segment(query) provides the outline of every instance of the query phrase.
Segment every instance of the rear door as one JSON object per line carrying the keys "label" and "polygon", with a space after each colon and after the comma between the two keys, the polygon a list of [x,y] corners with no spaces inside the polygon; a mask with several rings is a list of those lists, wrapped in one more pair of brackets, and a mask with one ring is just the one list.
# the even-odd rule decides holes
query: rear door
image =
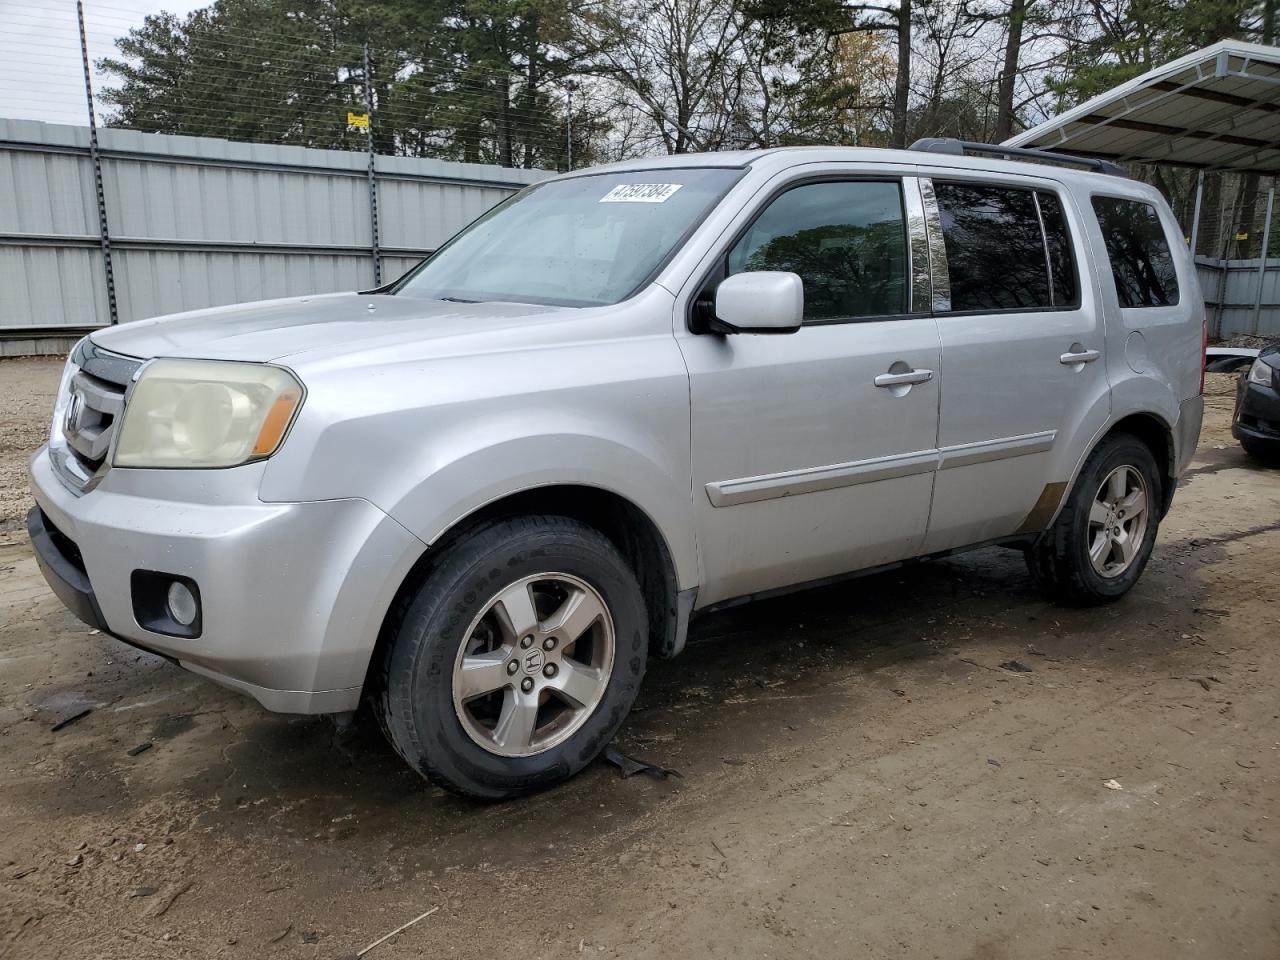
{"label": "rear door", "polygon": [[1091,437],[1105,424],[1109,408],[1103,315],[1096,278],[1079,266],[1089,262],[1081,215],[1068,191],[1055,182],[1033,178],[986,178],[968,171],[954,177],[938,175],[923,183],[931,230],[941,236],[945,257],[935,257],[935,294],[945,376],[939,423],[939,466],[925,551],[930,553],[1046,527]]}

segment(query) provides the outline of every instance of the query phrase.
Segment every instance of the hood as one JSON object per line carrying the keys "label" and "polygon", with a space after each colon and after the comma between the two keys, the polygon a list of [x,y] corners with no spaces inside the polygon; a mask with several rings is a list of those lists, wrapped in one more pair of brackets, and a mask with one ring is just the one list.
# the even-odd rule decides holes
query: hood
{"label": "hood", "polygon": [[161,357],[257,361],[282,361],[299,353],[322,354],[354,352],[371,347],[464,337],[530,324],[530,320],[547,320],[575,312],[568,308],[510,303],[459,303],[399,296],[342,293],[264,301],[199,310],[129,323],[93,332],[92,341],[107,350],[142,359]]}

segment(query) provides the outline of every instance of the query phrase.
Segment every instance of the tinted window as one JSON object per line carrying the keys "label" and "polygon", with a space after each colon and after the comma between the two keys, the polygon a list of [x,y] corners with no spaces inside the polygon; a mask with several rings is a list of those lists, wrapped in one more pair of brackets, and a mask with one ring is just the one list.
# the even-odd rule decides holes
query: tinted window
{"label": "tinted window", "polygon": [[935,183],[949,270],[952,311],[1042,308],[1052,306],[1045,245],[1032,191],[980,184]]}
{"label": "tinted window", "polygon": [[1177,304],[1179,297],[1177,278],[1170,249],[1156,210],[1149,203],[1106,197],[1094,197],[1093,203],[1110,261],[1119,303],[1123,307],[1150,307]]}
{"label": "tinted window", "polygon": [[1078,307],[1080,303],[1077,275],[1070,235],[1060,201],[1056,195],[1038,190],[1036,195],[1044,228],[1051,272],[1053,306],[1060,308]]}
{"label": "tinted window", "polygon": [[728,273],[773,270],[795,272],[803,281],[806,321],[891,315],[906,312],[906,237],[900,185],[896,182],[816,182],[794,188],[776,198],[748,229],[728,255]]}

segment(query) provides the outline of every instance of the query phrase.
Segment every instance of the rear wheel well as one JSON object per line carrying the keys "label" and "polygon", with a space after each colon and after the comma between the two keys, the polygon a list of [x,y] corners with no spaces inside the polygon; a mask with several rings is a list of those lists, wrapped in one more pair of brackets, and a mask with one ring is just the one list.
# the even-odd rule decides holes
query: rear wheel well
{"label": "rear wheel well", "polygon": [[1167,513],[1173,497],[1176,480],[1174,473],[1174,441],[1172,429],[1160,418],[1151,414],[1140,413],[1130,415],[1118,421],[1108,432],[1108,436],[1117,433],[1127,433],[1137,438],[1149,448],[1156,461],[1163,484],[1160,516]]}
{"label": "rear wheel well", "polygon": [[650,627],[650,655],[669,655],[674,652],[678,590],[673,562],[664,537],[646,513],[624,497],[599,488],[579,485],[556,485],[523,491],[487,504],[453,525],[421,555],[399,588],[383,622],[371,662],[375,664],[394,637],[405,609],[432,571],[436,560],[454,543],[484,525],[518,516],[557,515],[579,520],[597,530],[612,542],[633,569],[644,595]]}

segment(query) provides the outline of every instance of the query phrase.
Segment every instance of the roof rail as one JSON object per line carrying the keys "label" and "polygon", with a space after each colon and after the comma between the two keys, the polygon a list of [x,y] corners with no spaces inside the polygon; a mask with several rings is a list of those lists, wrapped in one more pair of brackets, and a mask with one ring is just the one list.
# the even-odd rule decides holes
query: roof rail
{"label": "roof rail", "polygon": [[1017,159],[1035,159],[1057,164],[1073,164],[1097,172],[1116,176],[1127,177],[1126,171],[1116,163],[1103,159],[1055,152],[1047,150],[970,142],[952,138],[923,138],[914,142],[909,149],[915,151],[947,154],[960,156],[974,154]]}

